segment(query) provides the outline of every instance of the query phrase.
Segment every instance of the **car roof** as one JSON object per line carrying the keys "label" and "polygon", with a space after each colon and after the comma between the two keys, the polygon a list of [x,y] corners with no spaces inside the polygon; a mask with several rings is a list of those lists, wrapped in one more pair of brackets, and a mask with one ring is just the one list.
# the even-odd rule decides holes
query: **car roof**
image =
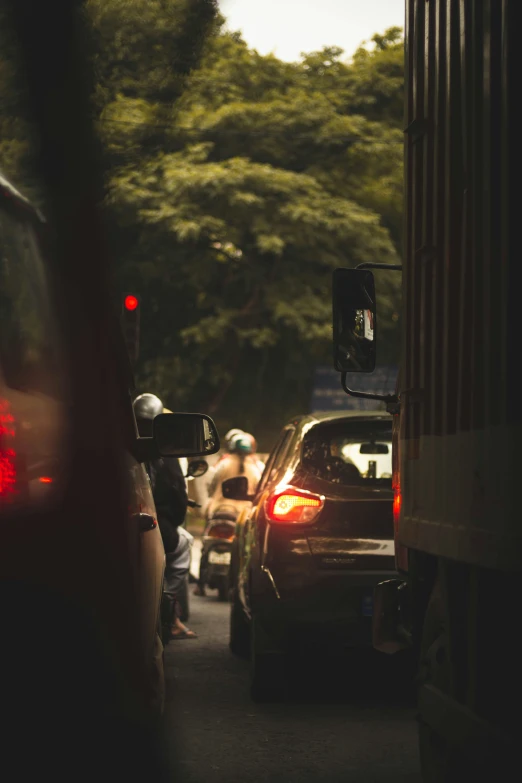
{"label": "car roof", "polygon": [[7,195],[17,200],[22,202],[28,206],[31,204],[0,172],[0,187],[4,192]]}
{"label": "car roof", "polygon": [[364,421],[369,421],[373,419],[384,419],[389,420],[391,425],[392,418],[390,414],[385,411],[365,410],[355,410],[351,411],[327,412],[310,414],[296,417],[285,426],[293,426],[297,427],[308,426],[326,422],[357,420]]}
{"label": "car roof", "polygon": [[22,207],[27,213],[31,213],[32,217],[40,223],[46,223],[45,219],[38,208],[28,199],[19,192],[5,176],[4,177],[0,170],[0,198],[4,200],[4,204],[9,204],[10,203],[16,206],[16,208]]}

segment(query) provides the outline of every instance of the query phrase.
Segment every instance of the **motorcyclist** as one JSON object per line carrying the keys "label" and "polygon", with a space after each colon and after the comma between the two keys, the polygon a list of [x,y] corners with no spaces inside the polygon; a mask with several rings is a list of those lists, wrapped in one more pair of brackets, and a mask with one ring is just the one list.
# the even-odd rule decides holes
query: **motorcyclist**
{"label": "motorcyclist", "polygon": [[[222,484],[225,480],[242,475],[246,476],[248,480],[248,493],[253,494],[262,475],[264,465],[256,456],[257,443],[253,436],[240,430],[230,430],[225,437],[225,446],[227,451],[216,465],[212,473],[208,486],[208,501],[205,508],[205,516],[207,521],[211,519],[214,512],[221,506],[233,506],[236,511],[240,511],[244,507],[250,505],[250,501],[241,501],[225,499],[222,493]],[[199,581],[194,593],[201,596],[205,595],[205,584],[204,573],[206,566],[206,561],[203,556],[200,563]]]}
{"label": "motorcyclist", "polygon": [[[162,623],[164,643],[170,639],[195,637],[196,635],[182,624],[178,616],[176,595],[186,576],[188,566],[185,550],[189,545],[185,536],[181,536],[178,529],[183,523],[187,508],[188,499],[184,475],[177,459],[159,457],[147,463],[146,467],[150,480],[166,557],[162,602]],[[152,437],[154,418],[165,410],[163,404],[157,396],[146,392],[135,399],[133,406],[140,437]]]}

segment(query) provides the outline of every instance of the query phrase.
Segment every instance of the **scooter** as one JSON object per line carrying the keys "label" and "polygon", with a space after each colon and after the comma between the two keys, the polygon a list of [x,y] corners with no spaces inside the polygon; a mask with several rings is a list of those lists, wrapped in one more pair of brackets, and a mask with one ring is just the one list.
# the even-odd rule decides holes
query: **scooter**
{"label": "scooter", "polygon": [[208,522],[203,534],[200,567],[200,585],[203,589],[207,586],[211,589],[217,589],[219,600],[224,601],[228,600],[229,588],[229,579],[232,549],[232,545],[235,535],[236,521],[240,512],[233,506],[225,503],[216,508]]}

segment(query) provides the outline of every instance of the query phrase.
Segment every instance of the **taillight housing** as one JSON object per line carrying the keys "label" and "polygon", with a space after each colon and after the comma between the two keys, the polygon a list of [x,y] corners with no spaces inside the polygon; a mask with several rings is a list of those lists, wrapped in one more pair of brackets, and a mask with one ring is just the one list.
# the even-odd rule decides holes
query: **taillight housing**
{"label": "taillight housing", "polygon": [[270,522],[296,524],[312,524],[318,517],[325,503],[324,496],[316,494],[290,486],[279,489],[267,499],[265,507],[267,517]]}
{"label": "taillight housing", "polygon": [[227,540],[232,540],[235,535],[235,526],[223,525],[214,525],[207,531],[207,536],[211,538],[217,538]]}
{"label": "taillight housing", "polygon": [[397,535],[400,516],[401,507],[402,503],[402,497],[401,493],[400,486],[396,486],[394,489],[393,510],[393,515],[394,523],[395,533]]}

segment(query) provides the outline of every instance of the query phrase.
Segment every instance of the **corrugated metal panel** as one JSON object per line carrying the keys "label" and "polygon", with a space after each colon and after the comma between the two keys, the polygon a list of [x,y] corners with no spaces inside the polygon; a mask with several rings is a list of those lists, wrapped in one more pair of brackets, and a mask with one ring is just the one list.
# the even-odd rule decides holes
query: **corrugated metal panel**
{"label": "corrugated metal panel", "polygon": [[[514,457],[514,424],[520,421],[520,406],[514,395],[520,350],[520,321],[515,317],[513,220],[510,215],[509,186],[518,181],[509,152],[509,99],[518,51],[508,46],[510,0],[408,0],[406,7],[406,192],[405,259],[403,280],[406,315],[404,320],[403,449],[403,519],[400,536],[419,539],[419,524],[480,527],[472,513],[479,496],[490,491],[482,473],[488,473],[492,439]],[[430,441],[435,438],[454,444],[450,447]],[[453,517],[452,509],[459,505],[459,522]],[[460,530],[459,552],[467,535]],[[505,470],[516,470],[513,458]],[[470,452],[474,460],[463,458]],[[431,546],[427,535],[424,546]]]}

